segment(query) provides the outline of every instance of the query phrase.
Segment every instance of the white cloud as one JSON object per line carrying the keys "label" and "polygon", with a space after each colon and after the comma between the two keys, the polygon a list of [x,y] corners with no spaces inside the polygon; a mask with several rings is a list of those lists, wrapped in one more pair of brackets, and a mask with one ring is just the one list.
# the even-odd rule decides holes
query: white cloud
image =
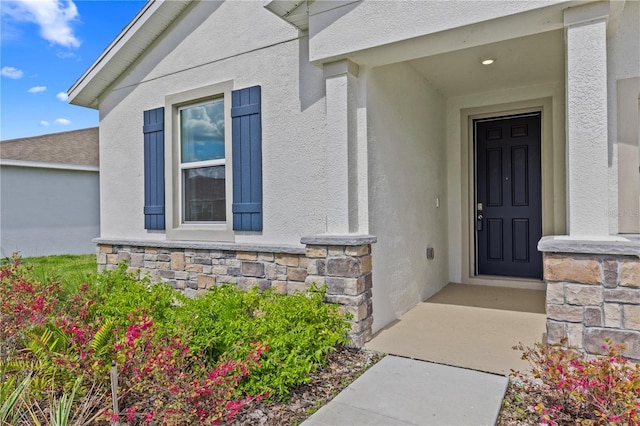
{"label": "white cloud", "polygon": [[56,95],[56,96],[60,101],[67,102],[68,100],[68,96],[66,92],[61,92]]}
{"label": "white cloud", "polygon": [[17,21],[36,23],[40,28],[40,35],[52,44],[56,44],[69,48],[78,48],[81,43],[74,35],[71,23],[77,19],[79,15],[75,3],[71,0],[4,0],[2,6],[2,13],[11,17]]}
{"label": "white cloud", "polygon": [[28,93],[34,94],[43,92],[47,90],[46,86],[34,86],[27,90]]}
{"label": "white cloud", "polygon": [[19,79],[23,77],[23,71],[18,69],[14,67],[5,66],[4,68],[3,66],[0,72],[2,76],[7,77],[13,79]]}
{"label": "white cloud", "polygon": [[50,123],[46,121],[43,120],[39,122],[40,126],[47,127],[51,124]]}
{"label": "white cloud", "polygon": [[71,121],[67,119],[63,118],[58,118],[60,119],[56,119],[55,122],[56,124],[65,125],[65,126],[71,124]]}
{"label": "white cloud", "polygon": [[76,58],[76,54],[72,52],[66,51],[58,51],[56,54],[57,57],[61,59],[65,59]]}

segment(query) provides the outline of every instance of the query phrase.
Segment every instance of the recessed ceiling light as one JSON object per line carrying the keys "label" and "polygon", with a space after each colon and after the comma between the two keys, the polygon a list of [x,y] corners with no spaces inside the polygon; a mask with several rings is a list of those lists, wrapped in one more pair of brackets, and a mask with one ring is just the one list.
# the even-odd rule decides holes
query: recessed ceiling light
{"label": "recessed ceiling light", "polygon": [[482,59],[481,62],[482,65],[490,65],[494,63],[495,61],[494,59],[488,58],[484,58],[486,59]]}

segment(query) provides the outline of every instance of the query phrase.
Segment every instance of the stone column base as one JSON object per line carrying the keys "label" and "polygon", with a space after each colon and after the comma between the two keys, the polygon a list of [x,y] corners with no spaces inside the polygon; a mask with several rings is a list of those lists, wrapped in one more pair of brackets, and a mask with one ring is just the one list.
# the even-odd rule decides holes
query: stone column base
{"label": "stone column base", "polygon": [[602,353],[606,338],[610,339],[616,344],[623,343],[627,348],[622,354],[633,360],[640,360],[640,258],[640,242],[632,241],[591,241],[553,240],[553,237],[544,237],[539,244],[539,249],[544,252],[544,278],[546,286],[547,342],[554,344],[563,342],[567,346],[574,347],[585,354],[592,355]]}

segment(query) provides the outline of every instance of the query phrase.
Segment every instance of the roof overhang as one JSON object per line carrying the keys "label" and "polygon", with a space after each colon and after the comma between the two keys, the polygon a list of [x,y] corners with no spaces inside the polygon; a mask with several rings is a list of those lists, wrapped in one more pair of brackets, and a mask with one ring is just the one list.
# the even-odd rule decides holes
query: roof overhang
{"label": "roof overhang", "polygon": [[180,14],[188,7],[192,0],[149,0],[132,20],[117,36],[102,53],[99,57],[71,87],[68,91],[69,100],[71,104],[98,109],[100,97],[145,51]]}
{"label": "roof overhang", "polygon": [[309,22],[308,5],[315,0],[266,0],[262,2],[264,7],[301,30],[304,31],[308,30]]}

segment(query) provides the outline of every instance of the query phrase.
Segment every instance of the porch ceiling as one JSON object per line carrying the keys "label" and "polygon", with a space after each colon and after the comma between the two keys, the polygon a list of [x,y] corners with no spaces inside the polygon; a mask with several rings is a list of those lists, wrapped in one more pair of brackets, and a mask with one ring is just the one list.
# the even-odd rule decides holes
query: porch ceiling
{"label": "porch ceiling", "polygon": [[[418,72],[442,93],[449,97],[462,95],[564,80],[564,38],[563,29],[547,32],[446,53],[409,61]],[[485,58],[491,58],[496,60],[492,65],[483,65],[479,62]]]}

